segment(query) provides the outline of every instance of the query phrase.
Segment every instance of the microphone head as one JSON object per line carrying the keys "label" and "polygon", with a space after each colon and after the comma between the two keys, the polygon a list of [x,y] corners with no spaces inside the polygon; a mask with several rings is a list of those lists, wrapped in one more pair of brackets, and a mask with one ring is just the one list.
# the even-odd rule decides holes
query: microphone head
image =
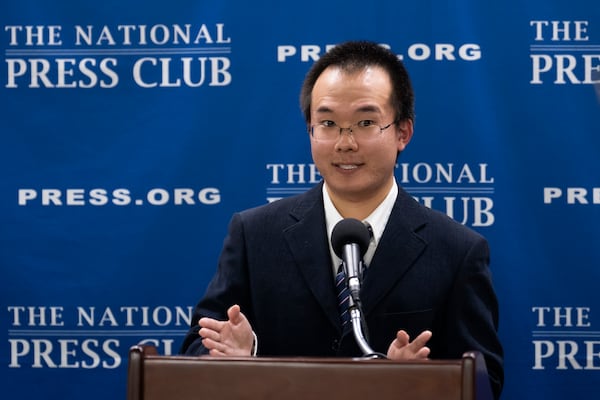
{"label": "microphone head", "polygon": [[362,257],[366,252],[369,246],[370,238],[370,234],[368,229],[362,221],[352,218],[346,218],[337,223],[332,231],[331,240],[332,247],[335,253],[338,257],[342,258],[343,249],[345,245],[354,243],[358,245],[360,250],[360,256]]}

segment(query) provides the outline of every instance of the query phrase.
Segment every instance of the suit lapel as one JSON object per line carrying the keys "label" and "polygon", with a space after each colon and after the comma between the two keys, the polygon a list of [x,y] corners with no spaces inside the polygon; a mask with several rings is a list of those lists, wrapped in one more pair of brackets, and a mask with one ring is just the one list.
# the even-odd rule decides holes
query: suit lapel
{"label": "suit lapel", "polygon": [[294,259],[310,290],[330,320],[333,326],[340,328],[340,320],[333,280],[329,247],[326,231],[322,195],[322,183],[305,194],[290,214],[298,222],[285,229],[283,233]]}
{"label": "suit lapel", "polygon": [[[425,224],[427,220],[421,206],[407,193],[400,186],[398,196],[382,237],[369,267],[369,272],[363,283],[361,294],[364,314],[368,314],[414,264],[428,244],[415,232]],[[340,329],[339,314],[333,280],[323,206],[321,184],[310,190],[303,196],[289,214],[298,221],[285,229],[283,233],[296,264],[304,278],[309,289],[335,328]]]}
{"label": "suit lapel", "polygon": [[386,294],[414,264],[426,247],[426,242],[415,232],[426,223],[426,218],[417,202],[400,187],[398,196],[382,237],[372,260],[361,291],[361,297],[365,316],[369,313]]}

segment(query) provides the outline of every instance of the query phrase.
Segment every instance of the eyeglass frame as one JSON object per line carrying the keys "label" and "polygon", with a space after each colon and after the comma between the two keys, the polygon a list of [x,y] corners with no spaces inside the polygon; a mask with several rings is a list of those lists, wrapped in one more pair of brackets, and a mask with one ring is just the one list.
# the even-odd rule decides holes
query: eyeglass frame
{"label": "eyeglass frame", "polygon": [[[318,140],[338,140],[342,135],[343,131],[348,130],[349,132],[349,136],[356,140],[356,139],[351,128],[366,120],[362,120],[354,123],[347,127],[340,127],[336,122],[332,121],[335,125],[335,127],[339,127],[339,136],[334,139],[315,139]],[[392,125],[397,124],[400,120],[397,118],[387,125],[382,127],[382,126],[377,124],[373,124],[373,126],[377,126],[380,130],[379,134],[381,134]],[[315,138],[314,133],[314,129],[317,125],[324,126],[323,123],[316,124],[310,125],[310,129],[309,131],[312,138]]]}

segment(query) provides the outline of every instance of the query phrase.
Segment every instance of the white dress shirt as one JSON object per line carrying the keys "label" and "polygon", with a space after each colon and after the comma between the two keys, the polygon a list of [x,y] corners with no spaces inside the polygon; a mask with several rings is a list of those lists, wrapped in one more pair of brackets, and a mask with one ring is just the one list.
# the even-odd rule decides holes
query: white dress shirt
{"label": "white dress shirt", "polygon": [[[398,191],[397,183],[394,178],[394,183],[386,197],[368,217],[362,221],[369,224],[372,230],[373,235],[371,241],[363,259],[365,267],[368,267],[372,259],[378,244],[380,240],[388,220],[397,197]],[[331,244],[331,234],[336,224],[343,219],[343,218],[335,207],[328,193],[326,182],[323,186],[323,193],[325,217],[327,228],[332,265],[332,270],[335,277],[337,270],[342,261],[335,253]]]}

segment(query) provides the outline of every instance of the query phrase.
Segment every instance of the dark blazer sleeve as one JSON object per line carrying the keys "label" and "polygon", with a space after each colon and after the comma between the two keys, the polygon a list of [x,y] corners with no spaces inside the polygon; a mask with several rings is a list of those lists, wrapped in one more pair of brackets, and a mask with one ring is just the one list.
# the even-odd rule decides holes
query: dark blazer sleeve
{"label": "dark blazer sleeve", "polygon": [[239,304],[247,318],[252,319],[252,310],[249,299],[247,270],[243,232],[240,214],[234,214],[230,222],[228,230],[218,264],[217,271],[208,286],[204,295],[195,308],[192,317],[191,326],[181,346],[180,353],[187,355],[201,355],[209,352],[202,344],[198,333],[199,329],[198,322],[202,316],[220,320],[227,320],[226,311],[232,304]]}
{"label": "dark blazer sleeve", "polygon": [[481,352],[485,359],[491,386],[496,398],[499,397],[503,384],[503,349],[498,335],[499,309],[498,302],[492,282],[489,247],[487,241],[483,236],[436,211],[430,211],[430,226],[416,232],[428,243],[428,250],[422,261],[432,265],[444,266],[437,271],[441,278],[432,277],[431,282],[439,281],[438,291],[442,293],[442,302],[436,311],[433,324],[433,336],[431,342],[432,358],[460,358],[465,351],[475,350]]}
{"label": "dark blazer sleeve", "polygon": [[217,270],[192,315],[191,327],[181,346],[180,353],[190,355],[206,354],[198,334],[198,320],[204,316],[226,321],[226,311],[232,304],[238,304],[258,337],[258,353],[263,356],[334,356],[338,354],[341,325],[338,311],[322,203],[322,186],[318,185],[304,193],[234,214],[231,220],[218,263]]}
{"label": "dark blazer sleeve", "polygon": [[207,353],[198,336],[198,320],[204,316],[226,321],[226,311],[232,304],[238,304],[258,337],[258,353],[262,356],[335,356],[338,350],[341,325],[338,311],[322,203],[322,185],[318,185],[304,193],[234,214],[231,220],[218,263],[217,270],[204,295],[195,308],[190,327],[179,352],[188,355],[198,355]]}
{"label": "dark blazer sleeve", "polygon": [[442,316],[442,328],[439,334],[440,340],[435,342],[436,351],[442,357],[453,357],[458,358],[465,350],[470,349],[480,351],[485,358],[491,385],[495,398],[499,397],[503,383],[503,350],[498,337],[498,303],[493,286],[489,266],[489,253],[487,241],[480,237],[476,237],[467,250],[458,270],[454,281],[451,287],[445,312]]}

